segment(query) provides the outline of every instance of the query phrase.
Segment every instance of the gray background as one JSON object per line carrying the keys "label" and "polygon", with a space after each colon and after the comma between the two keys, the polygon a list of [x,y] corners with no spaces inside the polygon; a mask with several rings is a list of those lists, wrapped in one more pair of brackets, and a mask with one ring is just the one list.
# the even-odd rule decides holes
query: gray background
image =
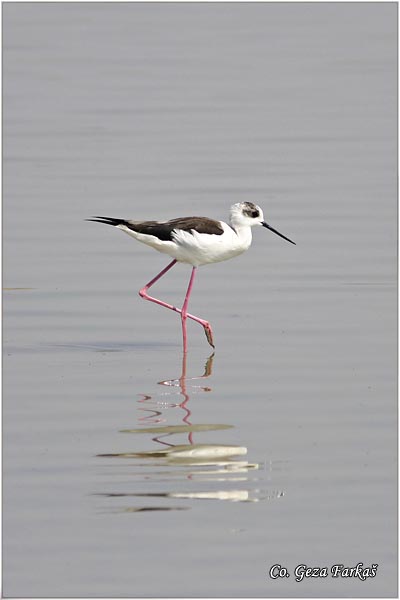
{"label": "gray background", "polygon": [[[3,8],[4,197],[3,210],[4,291],[4,549],[3,594],[10,596],[393,596],[397,595],[396,516],[396,292],[397,154],[396,141],[397,3],[152,4],[4,3]],[[92,214],[142,219],[163,219],[194,214],[226,219],[230,204],[247,199],[261,205],[269,223],[297,242],[296,247],[259,228],[250,251],[234,260],[200,269],[189,308],[212,322],[217,346],[211,377],[198,381],[210,351],[200,326],[189,324],[188,380],[178,385],[182,358],[180,321],[174,314],[140,300],[136,291],[166,264],[168,259],[111,228],[83,221]],[[363,582],[355,578],[320,578],[294,582],[294,566],[353,565],[379,563],[376,577]],[[182,300],[190,270],[179,264],[155,287],[155,295],[178,305]],[[207,445],[207,465],[142,453],[173,448],[164,444]],[[224,461],[211,458],[224,445],[247,448],[247,454]],[[271,581],[267,570],[277,562],[289,570],[291,577]],[[124,429],[143,429],[142,434],[120,432]],[[134,457],[96,455],[136,453]],[[193,426],[181,434],[172,428]]]}

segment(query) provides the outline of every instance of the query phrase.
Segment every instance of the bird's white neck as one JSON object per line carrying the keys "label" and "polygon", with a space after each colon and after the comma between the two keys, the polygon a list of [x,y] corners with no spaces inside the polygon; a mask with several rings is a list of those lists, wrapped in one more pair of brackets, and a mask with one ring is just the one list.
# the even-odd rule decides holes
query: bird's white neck
{"label": "bird's white neck", "polygon": [[252,234],[251,227],[247,225],[230,223],[237,236],[241,246],[245,249],[249,248],[251,244],[252,240]]}

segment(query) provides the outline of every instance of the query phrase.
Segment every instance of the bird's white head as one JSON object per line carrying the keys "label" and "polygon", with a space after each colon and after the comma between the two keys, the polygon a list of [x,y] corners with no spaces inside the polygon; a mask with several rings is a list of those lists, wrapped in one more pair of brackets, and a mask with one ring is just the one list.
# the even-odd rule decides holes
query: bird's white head
{"label": "bird's white head", "polygon": [[234,229],[239,229],[245,227],[251,227],[255,225],[261,225],[286,240],[295,245],[295,242],[288,238],[272,227],[264,220],[263,211],[259,206],[249,202],[244,202],[232,205],[230,211],[230,218],[231,224]]}
{"label": "bird's white head", "polygon": [[262,225],[264,218],[261,208],[253,203],[249,202],[243,202],[241,203],[237,203],[231,206],[230,213],[230,219],[231,223],[234,228],[239,227],[250,227],[256,225]]}

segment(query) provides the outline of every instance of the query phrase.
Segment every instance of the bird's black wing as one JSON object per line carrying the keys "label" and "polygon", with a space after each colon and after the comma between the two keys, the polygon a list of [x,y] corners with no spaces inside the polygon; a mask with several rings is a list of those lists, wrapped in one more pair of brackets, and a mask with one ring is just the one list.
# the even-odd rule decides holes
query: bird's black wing
{"label": "bird's black wing", "polygon": [[174,230],[181,230],[189,232],[193,231],[206,234],[222,235],[224,231],[219,221],[214,220],[206,217],[190,217],[178,218],[163,222],[151,221],[137,222],[128,220],[106,217],[101,217],[97,216],[86,220],[98,222],[115,226],[122,225],[135,232],[154,236],[163,241],[173,241],[173,236],[172,234]]}

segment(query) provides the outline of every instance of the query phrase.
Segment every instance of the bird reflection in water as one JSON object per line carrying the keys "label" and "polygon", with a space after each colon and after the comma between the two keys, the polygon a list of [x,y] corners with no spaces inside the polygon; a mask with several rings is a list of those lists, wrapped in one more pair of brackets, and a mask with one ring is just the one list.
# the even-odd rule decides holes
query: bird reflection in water
{"label": "bird reflection in water", "polygon": [[[213,390],[209,385],[191,385],[187,382],[209,379],[212,374],[214,353],[207,359],[202,376],[187,377],[187,353],[183,353],[181,375],[177,378],[159,381],[160,385],[175,389],[167,395],[176,394],[183,398],[180,402],[170,403],[145,393],[139,401],[139,411],[149,413],[139,417],[140,428],[119,430],[125,434],[139,435],[147,434],[161,448],[112,454],[98,454],[103,458],[135,459],[135,463],[129,465],[132,478],[128,483],[134,486],[135,490],[113,491],[99,494],[111,498],[131,497],[140,498],[164,498],[185,500],[192,499],[217,499],[222,500],[256,502],[262,499],[279,497],[284,494],[280,492],[261,492],[257,487],[264,473],[254,474],[259,468],[258,463],[250,463],[240,458],[247,454],[247,447],[225,444],[195,443],[194,434],[231,429],[234,425],[209,423],[192,424],[192,411],[189,407],[190,393],[204,392],[209,393]],[[179,424],[167,425],[166,410],[179,409],[184,413]],[[148,491],[137,491],[138,480],[161,484],[163,489]],[[187,434],[187,443],[181,444],[172,443],[171,437],[179,434]],[[154,506],[123,508],[129,512],[142,512],[146,510],[158,510]],[[182,489],[182,481],[197,483],[196,489]],[[171,510],[182,507],[170,507],[160,506],[159,510]],[[174,489],[164,490],[166,480],[169,488],[173,485]],[[214,483],[213,489],[209,489],[210,482]],[[214,487],[218,481],[218,490]]]}
{"label": "bird reflection in water", "polygon": [[[187,388],[187,354],[184,352],[182,360],[182,371],[180,377],[176,379],[167,380],[163,380],[157,383],[164,386],[173,387],[179,387],[179,394],[183,396],[183,401],[178,404],[172,405],[180,408],[186,413],[181,421],[188,425],[188,429],[182,426],[180,430],[174,427],[163,435],[153,438],[153,440],[171,447],[175,445],[162,440],[161,438],[176,433],[186,431],[188,432],[188,441],[190,445],[194,445],[193,438],[193,427],[189,420],[191,412],[187,405],[190,398]],[[213,352],[208,358],[205,365],[203,375],[189,378],[190,381],[207,378],[211,376],[214,356]],[[149,415],[138,420],[144,422],[159,422],[165,419],[160,418],[163,412],[159,411],[153,411],[153,415]],[[200,390],[204,392],[211,392],[210,386],[195,386]],[[151,396],[146,395],[140,402],[144,403],[152,400]],[[150,410],[143,407],[141,410]]]}

